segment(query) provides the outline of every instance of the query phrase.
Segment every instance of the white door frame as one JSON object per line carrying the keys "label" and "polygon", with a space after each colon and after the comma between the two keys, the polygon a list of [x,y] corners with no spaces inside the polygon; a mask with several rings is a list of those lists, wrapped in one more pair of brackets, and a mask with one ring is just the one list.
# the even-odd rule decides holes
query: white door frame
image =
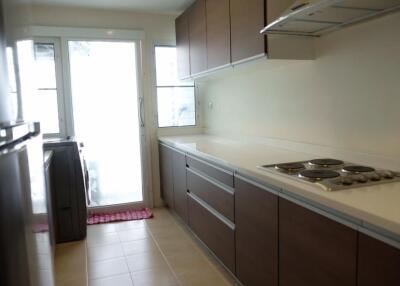
{"label": "white door frame", "polygon": [[47,134],[43,134],[43,138],[63,137],[67,137],[67,130],[66,111],[64,97],[65,99],[64,91],[63,68],[61,50],[61,43],[60,39],[52,37],[48,38],[49,37],[33,37],[34,44],[39,43],[48,43],[54,45],[54,54],[55,58],[54,58],[56,78],[57,98],[58,109],[59,129],[59,133]]}
{"label": "white door frame", "polygon": [[101,207],[91,207],[92,212],[101,212],[107,210],[122,210],[143,207],[152,207],[153,201],[151,189],[150,144],[146,144],[149,140],[149,136],[146,131],[145,124],[143,82],[143,67],[142,48],[145,37],[144,31],[138,30],[102,29],[82,28],[60,27],[37,26],[32,26],[30,29],[31,34],[36,37],[59,38],[61,45],[61,55],[64,84],[63,83],[66,133],[67,136],[75,136],[73,117],[73,109],[69,54],[68,41],[80,40],[85,41],[103,41],[126,42],[134,42],[136,49],[136,60],[138,92],[138,105],[139,123],[142,122],[140,129],[142,172],[142,185],[143,202],[139,202]]}

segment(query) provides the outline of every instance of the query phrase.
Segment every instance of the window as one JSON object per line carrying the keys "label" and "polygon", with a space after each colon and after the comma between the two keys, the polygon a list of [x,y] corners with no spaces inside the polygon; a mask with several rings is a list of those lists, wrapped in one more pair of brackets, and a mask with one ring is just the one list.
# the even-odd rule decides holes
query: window
{"label": "window", "polygon": [[56,46],[56,42],[45,41],[47,42],[34,42],[35,68],[37,86],[36,97],[38,103],[36,106],[37,117],[41,123],[41,127],[43,134],[52,135],[61,134],[60,125],[60,120],[58,96],[59,92],[57,85],[57,66],[56,55],[58,46]]}
{"label": "window", "polygon": [[156,46],[155,50],[156,72],[157,103],[158,113],[158,127],[171,127],[192,126],[196,125],[196,108],[194,88],[193,82],[187,82],[183,83],[178,80],[177,67],[177,51],[176,47],[168,46]]}

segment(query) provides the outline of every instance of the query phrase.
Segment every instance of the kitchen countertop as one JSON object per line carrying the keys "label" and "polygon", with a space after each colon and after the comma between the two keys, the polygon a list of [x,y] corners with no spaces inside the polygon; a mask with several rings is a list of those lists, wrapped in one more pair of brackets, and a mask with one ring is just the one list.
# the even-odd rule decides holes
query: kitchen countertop
{"label": "kitchen countertop", "polygon": [[355,188],[331,192],[326,191],[316,185],[294,180],[256,168],[261,165],[300,161],[326,157],[315,153],[295,151],[257,142],[246,141],[208,135],[191,135],[187,136],[162,137],[158,140],[168,145],[204,158],[231,169],[243,176],[282,190],[282,192],[316,206],[325,208],[336,214],[343,215],[350,224],[376,232],[400,244],[400,183],[390,183],[372,186]]}

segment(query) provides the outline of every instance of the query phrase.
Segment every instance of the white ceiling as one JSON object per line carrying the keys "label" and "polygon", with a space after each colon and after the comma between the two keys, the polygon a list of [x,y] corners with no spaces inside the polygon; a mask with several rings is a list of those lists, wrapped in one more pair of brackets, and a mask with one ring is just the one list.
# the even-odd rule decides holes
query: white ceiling
{"label": "white ceiling", "polygon": [[84,7],[91,8],[112,9],[116,9],[136,11],[152,13],[171,14],[177,14],[181,12],[185,9],[196,0],[33,0],[32,2],[35,4],[40,4],[56,6],[61,6]]}

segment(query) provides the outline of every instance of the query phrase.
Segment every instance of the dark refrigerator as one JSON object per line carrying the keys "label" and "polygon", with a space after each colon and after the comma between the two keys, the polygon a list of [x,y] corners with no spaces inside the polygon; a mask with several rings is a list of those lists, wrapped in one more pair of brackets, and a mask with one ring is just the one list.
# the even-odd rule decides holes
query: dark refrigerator
{"label": "dark refrigerator", "polygon": [[11,125],[5,124],[0,125],[0,254],[0,285],[9,286],[29,286],[41,286],[54,285],[53,276],[53,258],[51,245],[52,241],[50,234],[51,226],[49,219],[49,212],[48,195],[46,191],[44,179],[42,141],[37,124],[20,123]]}
{"label": "dark refrigerator", "polygon": [[24,122],[23,114],[13,112],[22,108],[15,108],[16,101],[20,105],[20,91],[16,94],[11,93],[7,72],[6,46],[15,48],[17,41],[12,33],[22,27],[18,25],[19,21],[26,21],[27,4],[23,9],[24,13],[19,13],[17,4],[22,2],[13,0],[0,0],[0,286],[54,286],[54,280],[53,275],[52,230],[49,213],[50,207],[50,198],[45,187],[44,177],[42,137],[40,133],[40,128],[38,124]]}

